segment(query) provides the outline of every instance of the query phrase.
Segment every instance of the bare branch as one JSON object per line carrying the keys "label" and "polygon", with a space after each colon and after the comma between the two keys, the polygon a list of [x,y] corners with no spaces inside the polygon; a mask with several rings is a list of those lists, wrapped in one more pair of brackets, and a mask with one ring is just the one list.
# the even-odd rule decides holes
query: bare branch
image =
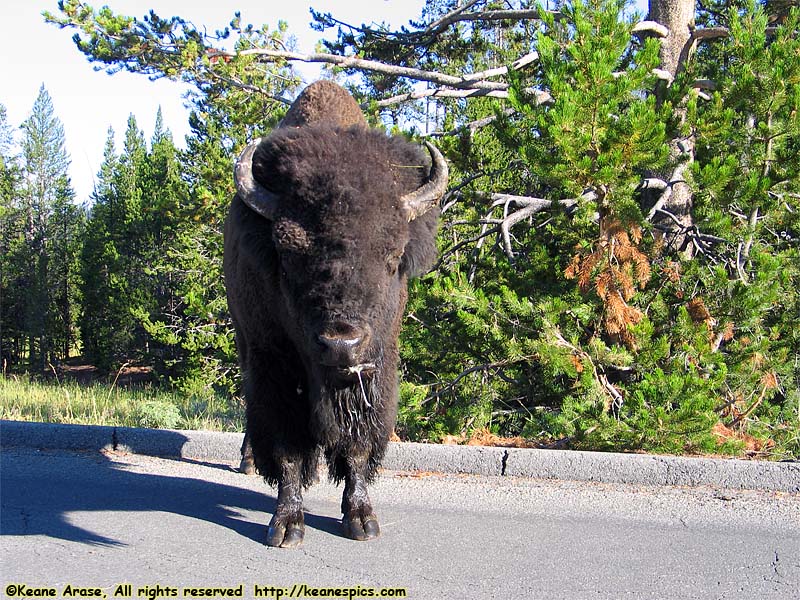
{"label": "bare branch", "polygon": [[[470,89],[460,89],[436,88],[435,89],[421,90],[393,96],[376,102],[377,107],[382,108],[407,101],[430,97],[451,98],[490,97],[504,99],[508,99],[508,92],[500,90]],[[365,108],[371,105],[369,102],[362,105]]]}
{"label": "bare branch", "polygon": [[736,265],[736,269],[739,276],[739,279],[743,284],[748,285],[749,283],[749,279],[745,271],[743,266],[742,255],[743,243],[739,243],[737,246]]}
{"label": "bare branch", "polygon": [[[693,44],[699,41],[714,40],[728,37],[730,33],[729,29],[724,27],[710,27],[708,28],[697,29],[691,33],[690,43]],[[768,35],[774,35],[777,31],[779,27],[772,26],[765,28],[765,33]]]}
{"label": "bare branch", "polygon": [[702,28],[694,30],[691,35],[690,42],[692,44],[698,41],[719,39],[727,37],[729,34],[729,30],[724,27],[711,27],[707,28]]}
{"label": "bare branch", "polygon": [[621,408],[624,400],[623,396],[615,386],[611,384],[605,374],[600,372],[589,354],[567,341],[556,327],[552,327],[551,333],[554,337],[557,344],[568,349],[576,355],[588,363],[591,367],[594,380],[608,396],[604,404],[607,412],[612,406],[618,410]]}
{"label": "bare branch", "polygon": [[645,20],[640,22],[633,26],[631,33],[638,36],[644,36],[651,35],[655,37],[664,38],[669,35],[669,29],[665,26],[657,22]]}
{"label": "bare branch", "polygon": [[450,19],[447,25],[460,21],[490,21],[513,20],[537,20],[541,19],[543,14],[548,14],[552,16],[557,20],[563,19],[564,15],[558,11],[541,11],[534,9],[527,9],[523,10],[492,10],[474,13],[466,13],[459,15],[455,18]]}
{"label": "bare branch", "polygon": [[[562,206],[569,211],[575,208],[579,201],[589,201],[597,198],[597,194],[592,191],[588,191],[578,198],[561,200],[550,200],[536,197],[499,193],[488,195],[488,199],[492,201],[485,217],[474,223],[482,225],[479,233],[469,239],[460,242],[443,254],[434,270],[443,263],[446,257],[469,244],[477,242],[472,256],[477,256],[487,237],[500,232],[503,248],[510,261],[514,261],[515,256],[511,243],[511,228],[519,222],[540,212],[556,205]],[[502,218],[491,218],[492,213],[499,207],[503,208]],[[512,206],[522,207],[512,212],[510,210]],[[474,273],[474,267],[469,274],[470,281]]]}
{"label": "bare branch", "polygon": [[477,235],[470,238],[462,240],[446,250],[441,255],[435,266],[431,268],[431,271],[437,271],[446,260],[448,258],[463,248],[471,244],[476,243],[476,250],[479,250],[486,238],[500,231],[500,226],[489,228],[487,223],[483,222],[481,230]]}
{"label": "bare branch", "polygon": [[[435,89],[420,90],[390,97],[376,102],[375,106],[382,108],[411,100],[431,97],[446,98],[458,98],[489,97],[503,99],[508,99],[509,96],[508,91],[502,90],[468,89],[434,88]],[[534,103],[539,104],[549,104],[554,100],[548,92],[531,88],[526,88],[524,92],[533,98]],[[365,102],[362,106],[366,108],[372,104]],[[449,135],[450,133],[445,134],[430,134],[433,135]]]}
{"label": "bare branch", "polygon": [[[538,54],[534,51],[519,58],[510,65],[458,76],[419,69],[388,64],[377,61],[324,53],[305,54],[280,50],[252,49],[238,52],[240,56],[255,55],[272,62],[280,60],[323,63],[336,65],[345,68],[352,68],[388,74],[436,84],[447,87],[416,91],[387,98],[377,102],[377,107],[381,108],[410,100],[428,97],[451,97],[462,98],[484,96],[507,99],[509,83],[487,81],[487,78],[505,75],[511,70],[519,70],[538,60]],[[538,90],[529,90],[538,103],[550,102],[552,98],[548,93]],[[257,87],[251,91],[260,91]]]}
{"label": "bare branch", "polygon": [[[253,55],[261,57],[268,62],[273,62],[282,60],[332,64],[345,68],[351,68],[377,72],[429,82],[451,87],[490,90],[507,90],[509,86],[505,83],[486,81],[475,81],[467,79],[467,76],[455,76],[442,73],[413,68],[387,64],[377,61],[357,58],[350,56],[343,56],[326,53],[314,53],[306,54],[300,53],[256,48],[237,52],[241,56]],[[237,54],[228,54],[233,57]]]}
{"label": "bare branch", "polygon": [[504,360],[493,363],[488,363],[475,365],[464,370],[451,381],[435,392],[428,395],[421,403],[424,404],[432,400],[445,394],[456,387],[459,381],[472,373],[482,371],[488,371],[494,369],[501,369],[532,360],[535,356],[525,356],[515,359]]}
{"label": "bare branch", "polygon": [[504,66],[473,73],[463,75],[462,78],[465,82],[475,81],[506,74],[511,70],[518,70],[538,60],[539,56],[537,52],[531,52],[519,58],[512,63],[510,67]]}
{"label": "bare branch", "polygon": [[678,233],[684,233],[683,229],[684,227],[683,223],[678,219],[678,217],[671,212],[663,208],[658,208],[654,211],[659,214],[664,215],[674,222],[680,229]]}
{"label": "bare branch", "polygon": [[466,2],[449,13],[448,13],[429,25],[426,29],[416,34],[422,37],[427,37],[437,35],[452,23],[457,22],[458,17],[478,3],[481,0],[473,0]]}
{"label": "bare branch", "polygon": [[236,78],[225,77],[213,71],[209,71],[210,76],[215,79],[233,87],[263,95],[273,100],[287,105],[291,105],[292,101],[277,95],[271,93],[260,87],[249,84],[247,84]]}
{"label": "bare branch", "polygon": [[[686,163],[680,163],[674,170],[668,183],[662,180],[652,178],[644,180],[644,182],[658,182],[656,189],[661,189],[662,193],[647,215],[645,220],[652,221],[658,212],[666,213],[663,209],[671,197],[675,185],[681,183],[686,183],[684,173],[687,167]],[[660,184],[665,184],[662,188]]]}
{"label": "bare branch", "polygon": [[666,189],[669,185],[666,181],[658,178],[645,178],[640,184],[639,189],[653,189],[662,191]]}
{"label": "bare branch", "polygon": [[669,83],[673,81],[673,76],[668,70],[654,68],[651,72],[659,79],[665,81]]}
{"label": "bare branch", "polygon": [[[507,194],[492,194],[491,198],[494,202],[490,205],[492,209],[502,205],[504,209],[503,219],[499,223],[505,252],[509,259],[513,261],[515,257],[511,243],[511,228],[521,221],[545,209],[557,204],[569,209],[575,207],[581,200],[588,201],[598,198],[595,192],[590,191],[575,199],[555,200]],[[515,204],[524,207],[510,214],[508,210],[511,204]]]}
{"label": "bare branch", "polygon": [[710,91],[716,90],[718,86],[713,80],[705,79],[698,79],[693,82],[692,85],[693,88],[699,89],[712,90]]}
{"label": "bare branch", "polygon": [[[306,53],[260,48],[253,48],[236,52],[229,52],[215,49],[215,56],[232,58],[236,56],[256,56],[265,62],[293,61],[330,64],[341,67],[381,73],[434,84],[442,87],[397,95],[378,101],[376,105],[381,108],[412,100],[430,97],[453,98],[488,97],[508,99],[509,82],[491,81],[487,79],[506,75],[511,71],[520,70],[539,60],[538,53],[534,51],[519,58],[510,65],[459,75],[451,75],[440,72],[384,63],[379,61],[326,53]],[[421,32],[402,35],[411,36],[434,35],[453,23],[466,20],[511,20],[534,19],[541,17],[538,10],[502,10],[468,13],[462,12],[478,3],[474,1],[456,9]],[[536,104],[549,104],[554,100],[548,92],[529,88],[524,91],[533,97]],[[660,33],[663,27],[654,22],[644,21],[632,28],[635,34],[649,31]],[[230,79],[231,85],[264,94],[263,89]],[[671,74],[654,68],[653,72],[658,78],[671,81]],[[562,13],[553,12],[557,19]],[[281,98],[273,98],[282,102],[287,102]]]}

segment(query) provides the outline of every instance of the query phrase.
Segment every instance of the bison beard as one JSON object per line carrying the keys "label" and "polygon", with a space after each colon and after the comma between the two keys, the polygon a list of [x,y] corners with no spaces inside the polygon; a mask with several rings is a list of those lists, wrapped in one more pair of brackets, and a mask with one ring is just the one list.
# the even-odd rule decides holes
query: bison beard
{"label": "bison beard", "polygon": [[343,527],[346,536],[361,541],[379,536],[380,530],[367,490],[385,451],[396,418],[398,387],[398,335],[407,296],[407,279],[426,271],[435,259],[436,205],[446,186],[448,168],[438,151],[427,143],[427,152],[403,140],[368,128],[352,96],[331,82],[318,82],[306,88],[275,132],[246,146],[234,170],[237,189],[226,224],[224,266],[228,296],[244,378],[247,423],[246,434],[257,471],[278,488],[277,508],[268,528],[268,545],[294,548],[304,537],[302,490],[315,481],[320,454],[324,454],[331,479],[345,484],[342,501]]}

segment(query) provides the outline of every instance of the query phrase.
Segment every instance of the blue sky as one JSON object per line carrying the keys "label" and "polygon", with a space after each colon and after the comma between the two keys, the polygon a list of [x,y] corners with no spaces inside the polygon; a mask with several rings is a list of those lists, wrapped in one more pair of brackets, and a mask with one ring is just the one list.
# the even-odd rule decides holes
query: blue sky
{"label": "blue sky", "polygon": [[[57,115],[64,125],[71,166],[72,181],[79,203],[87,199],[100,166],[108,127],[113,127],[120,147],[129,114],[133,113],[148,139],[152,132],[157,108],[161,106],[165,123],[180,147],[188,130],[188,114],[183,98],[186,86],[165,80],[149,81],[146,76],[122,73],[111,76],[95,70],[78,51],[71,39],[73,31],[46,24],[41,16],[42,10],[57,12],[57,0],[1,0],[0,13],[5,51],[0,63],[0,102],[7,107],[9,125],[16,127],[28,116],[42,82],[51,95]],[[279,19],[285,20],[296,37],[299,51],[311,52],[320,34],[309,28],[309,5],[320,11],[333,13],[337,18],[355,24],[386,21],[396,28],[419,16],[423,0],[305,0],[276,2],[272,0],[240,0],[236,3],[195,0],[88,0],[96,8],[106,4],[119,13],[140,17],[152,8],[162,17],[178,15],[209,31],[224,28],[238,9],[246,23],[275,25]],[[313,80],[315,71],[314,67],[302,71],[309,81]],[[637,0],[638,7],[646,6],[646,0]]]}

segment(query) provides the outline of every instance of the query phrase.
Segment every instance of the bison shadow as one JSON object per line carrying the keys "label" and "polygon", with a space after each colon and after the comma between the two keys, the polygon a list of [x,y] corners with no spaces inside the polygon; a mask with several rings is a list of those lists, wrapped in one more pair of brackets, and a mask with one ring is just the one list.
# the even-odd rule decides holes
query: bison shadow
{"label": "bison shadow", "polygon": [[[88,530],[70,523],[69,513],[92,511],[127,512],[146,512],[159,511],[198,519],[227,528],[258,543],[266,542],[266,526],[276,506],[276,499],[271,488],[264,484],[264,492],[259,492],[242,487],[199,479],[139,473],[130,470],[107,454],[85,449],[79,454],[62,452],[6,448],[0,454],[0,535],[38,535],[101,546],[123,546],[127,544],[101,533]],[[306,512],[306,526],[341,537],[339,520]],[[176,437],[171,443],[180,444],[187,439],[177,432],[171,432]],[[227,466],[191,461],[183,461],[230,470]],[[256,522],[239,511],[252,511],[258,513]]]}

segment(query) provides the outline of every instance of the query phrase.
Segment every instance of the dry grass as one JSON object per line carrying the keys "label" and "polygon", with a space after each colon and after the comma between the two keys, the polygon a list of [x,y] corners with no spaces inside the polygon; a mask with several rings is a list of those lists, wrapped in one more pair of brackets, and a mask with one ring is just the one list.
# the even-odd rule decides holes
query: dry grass
{"label": "dry grass", "polygon": [[243,431],[243,410],[221,396],[211,395],[201,398],[147,386],[125,388],[97,382],[86,384],[69,381],[58,383],[38,382],[24,376],[0,376],[0,418],[12,420],[141,427],[139,426],[224,431]]}

